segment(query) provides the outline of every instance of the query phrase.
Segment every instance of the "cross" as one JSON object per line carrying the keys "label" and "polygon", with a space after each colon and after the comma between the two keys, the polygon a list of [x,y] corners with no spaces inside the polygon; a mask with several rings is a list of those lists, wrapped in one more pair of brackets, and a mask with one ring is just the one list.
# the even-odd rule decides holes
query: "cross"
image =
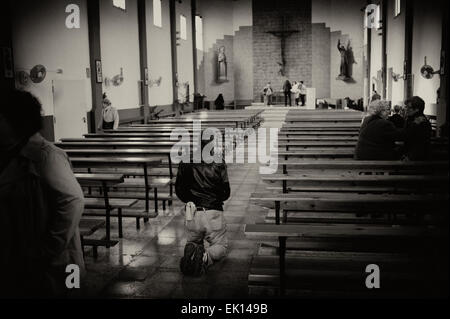
{"label": "cross", "polygon": [[282,16],[282,23],[283,29],[280,31],[268,31],[267,33],[271,34],[281,39],[281,55],[282,61],[281,63],[277,62],[280,66],[281,67],[279,73],[283,76],[285,75],[284,70],[286,64],[285,53],[286,38],[287,38],[291,35],[300,31],[296,30],[288,30],[286,24],[286,17]]}

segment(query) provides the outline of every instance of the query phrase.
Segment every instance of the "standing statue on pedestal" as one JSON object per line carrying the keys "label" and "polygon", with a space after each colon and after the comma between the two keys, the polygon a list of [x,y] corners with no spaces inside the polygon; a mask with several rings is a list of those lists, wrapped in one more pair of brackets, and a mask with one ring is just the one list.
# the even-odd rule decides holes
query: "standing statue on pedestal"
{"label": "standing statue on pedestal", "polygon": [[346,48],[343,44],[342,45],[339,38],[338,42],[337,47],[341,55],[340,72],[337,78],[338,80],[342,80],[347,82],[351,82],[354,81],[352,77],[353,71],[353,64],[356,64],[353,51],[349,41]]}
{"label": "standing statue on pedestal", "polygon": [[219,49],[217,63],[217,82],[222,82],[227,81],[227,61],[225,53],[225,48],[226,47],[222,46]]}

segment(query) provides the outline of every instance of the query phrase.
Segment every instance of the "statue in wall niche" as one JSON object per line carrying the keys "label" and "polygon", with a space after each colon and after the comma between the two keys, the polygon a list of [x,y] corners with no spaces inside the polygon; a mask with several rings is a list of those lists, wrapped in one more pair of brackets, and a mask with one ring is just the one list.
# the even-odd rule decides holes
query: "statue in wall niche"
{"label": "statue in wall niche", "polygon": [[227,60],[225,52],[225,48],[226,47],[222,46],[219,48],[217,60],[217,82],[223,82],[227,81]]}
{"label": "statue in wall niche", "polygon": [[337,78],[338,80],[342,80],[346,82],[354,82],[352,75],[353,75],[353,64],[356,64],[352,47],[350,41],[348,41],[347,46],[343,46],[339,38],[337,46],[339,53],[340,51],[341,59],[340,68],[340,72]]}

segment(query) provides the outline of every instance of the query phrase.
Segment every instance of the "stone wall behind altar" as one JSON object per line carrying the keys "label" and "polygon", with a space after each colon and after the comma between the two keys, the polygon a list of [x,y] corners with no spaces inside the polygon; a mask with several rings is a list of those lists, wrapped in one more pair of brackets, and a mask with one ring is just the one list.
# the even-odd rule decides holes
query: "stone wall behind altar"
{"label": "stone wall behind altar", "polygon": [[[291,82],[303,80],[308,87],[312,87],[312,36],[311,13],[311,0],[279,0],[275,1],[257,0],[253,0],[253,90],[254,100],[258,102],[262,89],[270,81],[274,90],[281,90],[284,81],[287,77]],[[280,38],[267,33],[269,31],[279,31],[283,29],[283,16],[286,20],[286,28],[300,31],[293,34],[286,39],[285,58],[286,56],[285,76],[279,75],[279,66],[276,62],[281,62],[281,42]]]}

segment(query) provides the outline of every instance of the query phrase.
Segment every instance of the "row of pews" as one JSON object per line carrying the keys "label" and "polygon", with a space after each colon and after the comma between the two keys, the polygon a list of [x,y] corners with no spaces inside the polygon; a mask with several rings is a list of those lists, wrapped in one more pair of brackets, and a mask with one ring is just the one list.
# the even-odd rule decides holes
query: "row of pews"
{"label": "row of pews", "polygon": [[[251,128],[259,126],[261,111],[225,112],[208,112],[194,113],[178,118],[151,121],[147,124],[135,124],[131,123],[127,126],[120,126],[118,130],[110,130],[100,133],[85,134],[84,138],[65,138],[55,144],[68,154],[78,181],[83,189],[85,197],[85,210],[80,224],[83,252],[86,246],[92,246],[93,258],[97,257],[99,246],[111,247],[117,244],[126,235],[123,231],[123,218],[136,219],[136,229],[140,229],[141,221],[147,222],[151,218],[157,217],[161,208],[165,210],[175,200],[174,189],[176,170],[171,160],[170,152],[173,145],[179,141],[170,139],[171,132],[176,128],[185,128],[192,134],[193,121],[200,120],[203,127],[215,127],[222,131],[228,128]],[[111,223],[117,220],[118,234],[111,234]]]}
{"label": "row of pews", "polygon": [[268,189],[264,192],[251,194],[251,201],[267,210],[264,224],[246,224],[245,231],[246,236],[261,240],[257,254],[253,257],[248,279],[250,294],[307,297],[418,297],[425,298],[448,295],[448,155],[447,151],[448,141],[435,139],[433,145],[434,153],[442,155],[439,159],[428,162],[376,161],[357,161],[353,159],[353,152],[363,114],[355,111],[298,111],[290,110],[279,135],[279,158],[278,173],[260,176]]}

